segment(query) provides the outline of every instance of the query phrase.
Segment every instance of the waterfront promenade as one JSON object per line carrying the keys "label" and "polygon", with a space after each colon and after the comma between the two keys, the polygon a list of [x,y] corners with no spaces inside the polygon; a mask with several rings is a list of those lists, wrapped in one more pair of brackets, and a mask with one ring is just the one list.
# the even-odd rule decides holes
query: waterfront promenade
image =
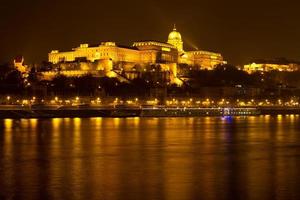
{"label": "waterfront promenade", "polygon": [[300,108],[296,107],[220,107],[181,107],[159,106],[121,106],[123,105],[115,106],[99,106],[84,104],[79,105],[72,105],[68,106],[58,105],[26,105],[28,106],[20,105],[0,105],[0,118],[58,118],[71,117],[69,118],[78,117],[190,117],[213,116],[250,116],[257,115],[280,114],[300,114]]}

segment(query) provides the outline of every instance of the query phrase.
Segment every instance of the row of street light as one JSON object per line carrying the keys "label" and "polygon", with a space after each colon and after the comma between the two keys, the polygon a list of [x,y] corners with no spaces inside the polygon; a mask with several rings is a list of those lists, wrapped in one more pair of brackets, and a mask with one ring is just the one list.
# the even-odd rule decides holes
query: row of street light
{"label": "row of street light", "polygon": [[208,99],[195,99],[191,98],[187,99],[179,99],[174,98],[172,99],[168,99],[163,103],[156,98],[152,99],[141,100],[138,98],[126,99],[126,100],[118,98],[110,99],[105,98],[101,99],[100,97],[92,98],[81,97],[77,96],[73,98],[60,98],[57,96],[51,99],[39,99],[34,96],[30,98],[26,99],[14,98],[10,96],[6,96],[6,98],[2,100],[2,104],[11,105],[32,105],[36,104],[57,105],[77,105],[81,104],[100,105],[115,105],[153,105],[164,105],[172,107],[176,106],[191,107],[233,107],[231,106],[240,107],[253,107],[266,106],[295,107],[299,106],[299,101],[293,98],[289,100],[281,100],[283,99],[271,100],[267,99],[261,100],[257,100],[253,99],[249,100],[245,100],[235,99],[237,100],[227,99],[215,100],[207,98]]}

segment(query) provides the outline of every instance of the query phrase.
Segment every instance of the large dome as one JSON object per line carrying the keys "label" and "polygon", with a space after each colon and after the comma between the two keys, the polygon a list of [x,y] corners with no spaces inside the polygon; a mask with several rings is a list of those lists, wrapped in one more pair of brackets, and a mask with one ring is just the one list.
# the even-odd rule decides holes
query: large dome
{"label": "large dome", "polygon": [[168,39],[171,40],[181,40],[181,34],[177,31],[175,26],[174,25],[173,31],[169,34]]}
{"label": "large dome", "polygon": [[168,43],[174,45],[172,46],[176,47],[179,52],[182,52],[183,50],[183,44],[181,34],[176,30],[176,26],[174,25],[173,31],[169,34],[168,39]]}

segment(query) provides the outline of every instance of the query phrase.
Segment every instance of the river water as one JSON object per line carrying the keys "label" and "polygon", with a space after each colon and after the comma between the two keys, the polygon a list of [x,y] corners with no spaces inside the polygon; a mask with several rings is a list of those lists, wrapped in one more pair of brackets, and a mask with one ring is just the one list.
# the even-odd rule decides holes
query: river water
{"label": "river water", "polygon": [[300,199],[300,116],[296,115],[279,116],[232,117],[175,118],[134,118],[120,119],[116,118],[32,119],[13,120],[9,119],[0,120],[0,199],[126,199],[180,200],[191,199],[214,199],[219,200],[246,199],[275,199],[279,200]]}

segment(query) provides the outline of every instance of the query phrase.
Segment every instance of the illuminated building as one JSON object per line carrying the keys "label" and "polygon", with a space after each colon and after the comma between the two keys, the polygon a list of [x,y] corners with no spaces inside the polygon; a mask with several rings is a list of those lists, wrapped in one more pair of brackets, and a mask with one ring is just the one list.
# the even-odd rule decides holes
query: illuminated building
{"label": "illuminated building", "polygon": [[168,43],[173,45],[178,51],[178,63],[183,64],[188,64],[188,65],[197,67],[199,69],[205,69],[210,70],[214,69],[215,66],[219,64],[226,64],[226,60],[225,62],[221,54],[207,51],[184,51],[182,38],[180,33],[177,30],[175,24],[173,30],[169,35],[168,39]]}
{"label": "illuminated building", "polygon": [[[187,51],[183,56],[183,60],[187,60],[186,63],[190,65],[198,67],[200,69],[204,69],[211,70],[215,68],[215,66],[219,65],[220,64],[226,64],[227,62],[223,60],[223,58],[221,54],[205,51]],[[188,59],[185,59],[184,56],[186,55]],[[184,61],[183,62],[184,64]]]}
{"label": "illuminated building", "polygon": [[174,25],[173,31],[169,34],[168,39],[168,43],[173,45],[177,49],[179,53],[183,52],[183,43],[181,35],[176,29],[176,26]]}
{"label": "illuminated building", "polygon": [[24,66],[24,60],[23,56],[17,56],[14,60],[14,66],[16,69],[22,73],[23,73],[27,72],[28,68],[25,64]]}
{"label": "illuminated building", "polygon": [[287,72],[298,71],[300,68],[300,63],[298,62],[293,61],[289,61],[285,59],[277,59],[275,60],[256,60],[256,61],[246,65],[245,64],[243,70],[249,72],[247,73],[260,72],[279,71],[283,71]]}
{"label": "illuminated building", "polygon": [[145,41],[141,42],[136,42],[130,47],[126,47],[118,45],[113,42],[103,42],[99,45],[94,46],[90,46],[87,44],[82,44],[78,47],[69,52],[60,52],[56,50],[52,51],[49,55],[49,62],[55,64],[63,62],[72,62],[83,58],[89,61],[93,62],[96,60],[111,60],[115,63],[123,62],[124,63],[145,64],[168,63],[176,63],[178,54],[175,47],[167,43],[158,42],[154,41]]}
{"label": "illuminated building", "polygon": [[[54,50],[49,53],[49,61],[55,65],[59,65],[60,73],[69,76],[80,76],[84,74],[90,73],[99,75],[104,72],[104,75],[112,77],[113,76],[119,77],[120,73],[125,74],[126,78],[130,79],[135,78],[139,72],[145,72],[153,69],[148,66],[159,66],[160,70],[170,73],[170,82],[173,83],[180,84],[181,82],[177,76],[177,64],[185,64],[198,67],[198,69],[212,69],[217,65],[226,63],[220,54],[204,51],[189,51],[185,52],[183,48],[183,43],[181,35],[175,27],[169,35],[167,43],[152,40],[135,42],[129,47],[118,45],[114,42],[103,42],[99,45],[94,45],[82,44],[68,52],[59,52],[58,50]],[[55,75],[57,73],[52,71],[50,72],[44,72],[43,75],[49,78]]]}

